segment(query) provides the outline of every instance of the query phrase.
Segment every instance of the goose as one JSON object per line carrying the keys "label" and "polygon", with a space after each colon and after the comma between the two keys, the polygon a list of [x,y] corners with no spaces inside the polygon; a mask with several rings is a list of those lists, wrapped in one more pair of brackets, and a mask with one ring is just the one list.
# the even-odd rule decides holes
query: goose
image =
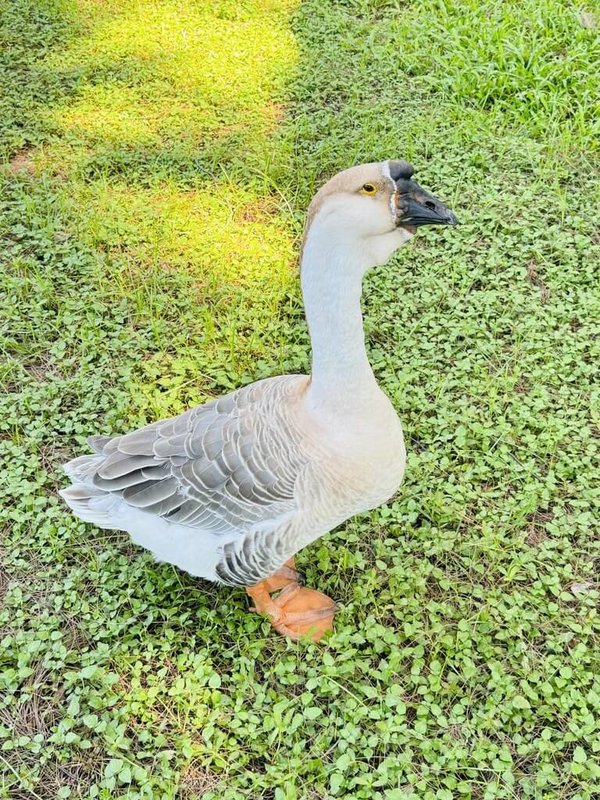
{"label": "goose", "polygon": [[76,516],[101,528],[126,530],[134,542],[150,550],[158,561],[170,563],[194,576],[229,585],[245,587],[258,612],[266,615],[277,632],[294,640],[306,635],[316,641],[332,629],[336,603],[323,593],[302,585],[295,567],[295,553],[353,516],[377,507],[396,493],[405,473],[405,450],[401,423],[389,399],[379,387],[367,358],[361,314],[362,279],[369,269],[386,263],[394,252],[409,241],[421,225],[457,225],[457,218],[442,202],[414,182],[412,165],[401,159],[351,166],[322,185],[309,206],[301,251],[301,286],[312,351],[311,375],[282,375],[255,382],[169,419],[158,421],[124,435],[91,437],[88,441],[95,453],[76,457],[63,466],[72,484],[59,492]]}

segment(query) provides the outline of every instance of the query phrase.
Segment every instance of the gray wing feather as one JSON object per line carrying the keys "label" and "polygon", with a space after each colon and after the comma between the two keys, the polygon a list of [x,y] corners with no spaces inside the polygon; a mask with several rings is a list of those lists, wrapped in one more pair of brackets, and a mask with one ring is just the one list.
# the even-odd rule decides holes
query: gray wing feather
{"label": "gray wing feather", "polygon": [[91,436],[87,439],[89,445],[95,452],[99,454],[104,452],[104,448],[113,437],[107,436],[95,435]]}
{"label": "gray wing feather", "polygon": [[108,456],[104,462],[99,468],[97,474],[102,478],[108,480],[125,476],[144,467],[150,467],[157,466],[156,458],[151,454],[139,455],[133,456],[118,450]]}
{"label": "gray wing feather", "polygon": [[130,505],[180,524],[220,533],[249,531],[256,525],[295,510],[294,487],[296,477],[307,461],[301,449],[293,446],[297,438],[286,417],[285,401],[292,388],[295,375],[256,383],[173,418],[152,424],[121,437],[94,439],[93,446],[106,456],[93,477],[94,484],[105,491],[121,495]]}

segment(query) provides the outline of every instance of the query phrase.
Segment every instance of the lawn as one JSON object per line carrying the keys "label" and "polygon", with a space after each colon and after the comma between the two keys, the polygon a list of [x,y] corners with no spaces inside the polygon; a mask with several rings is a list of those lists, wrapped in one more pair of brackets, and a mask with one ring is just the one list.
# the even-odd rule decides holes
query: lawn
{"label": "lawn", "polygon": [[[0,0],[0,343],[1,580],[0,584],[0,797],[21,800],[72,798],[184,800],[467,800],[600,798],[600,385],[599,186],[600,8],[557,0],[304,0]],[[419,182],[448,202],[464,224],[456,230],[427,230],[366,281],[364,306],[368,348],[376,374],[403,419],[409,453],[406,482],[390,504],[348,523],[299,554],[306,581],[340,602],[335,634],[319,645],[281,640],[249,607],[243,592],[208,584],[155,562],[120,533],[100,531],[71,517],[55,493],[66,481],[59,464],[85,449],[86,435],[121,432],[182,410],[258,378],[309,369],[309,348],[298,285],[297,254],[306,206],[319,183],[349,164],[391,157],[411,159]]]}

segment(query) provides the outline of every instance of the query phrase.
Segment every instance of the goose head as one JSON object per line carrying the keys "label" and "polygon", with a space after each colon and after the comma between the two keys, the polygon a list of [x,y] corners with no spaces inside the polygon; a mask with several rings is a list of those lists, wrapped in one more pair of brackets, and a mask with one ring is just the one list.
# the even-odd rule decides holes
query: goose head
{"label": "goose head", "polygon": [[345,170],[332,177],[317,193],[310,204],[304,240],[305,246],[320,243],[322,249],[331,249],[353,255],[353,260],[362,263],[364,271],[373,266],[385,263],[396,249],[407,243],[414,235],[418,227],[429,225],[456,225],[458,220],[445,204],[413,180],[414,169],[410,163],[401,159],[359,165]]}

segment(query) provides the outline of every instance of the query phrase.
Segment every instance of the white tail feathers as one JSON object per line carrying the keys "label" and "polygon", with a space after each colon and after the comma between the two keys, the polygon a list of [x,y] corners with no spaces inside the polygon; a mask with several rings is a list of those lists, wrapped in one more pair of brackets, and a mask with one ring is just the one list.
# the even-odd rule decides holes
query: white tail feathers
{"label": "white tail feathers", "polygon": [[76,483],[58,492],[77,516],[84,521],[92,523],[106,529],[121,529],[114,519],[114,511],[120,499],[88,484]]}
{"label": "white tail feathers", "polygon": [[63,468],[68,477],[75,482],[85,483],[91,480],[92,476],[96,473],[98,465],[105,459],[105,456],[96,454],[94,455],[86,455],[78,457],[64,464]]}
{"label": "white tail feathers", "polygon": [[115,523],[112,515],[118,502],[118,498],[94,486],[92,479],[100,463],[105,459],[104,455],[95,454],[80,456],[63,465],[63,469],[74,484],[58,492],[60,495],[79,518],[86,522],[90,522],[106,529],[119,529],[119,525]]}

